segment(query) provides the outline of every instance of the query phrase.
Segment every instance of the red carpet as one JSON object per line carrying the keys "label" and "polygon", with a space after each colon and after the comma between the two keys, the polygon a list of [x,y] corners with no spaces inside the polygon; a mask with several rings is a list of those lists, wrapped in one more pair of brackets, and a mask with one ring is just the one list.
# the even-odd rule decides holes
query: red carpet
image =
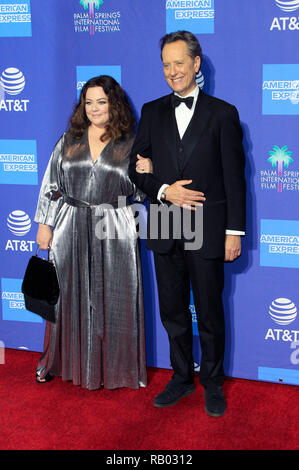
{"label": "red carpet", "polygon": [[197,393],[180,401],[176,406],[165,409],[157,409],[152,406],[153,397],[163,389],[171,375],[170,371],[155,369],[148,369],[149,383],[147,388],[136,391],[127,389],[88,391],[56,378],[48,384],[40,385],[35,382],[35,367],[40,354],[36,353],[12,350],[5,350],[5,364],[0,365],[0,387],[1,419],[0,450],[25,450],[29,449],[42,450],[193,450],[293,450],[299,448],[298,403],[298,387],[236,379],[227,379],[224,389],[227,397],[227,412],[223,418],[212,418],[206,415],[204,409],[203,388],[197,383]]}

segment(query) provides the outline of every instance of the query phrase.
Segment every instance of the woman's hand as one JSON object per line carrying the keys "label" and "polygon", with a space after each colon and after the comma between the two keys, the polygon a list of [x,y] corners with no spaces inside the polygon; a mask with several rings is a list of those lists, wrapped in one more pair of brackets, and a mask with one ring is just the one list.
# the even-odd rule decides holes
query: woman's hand
{"label": "woman's hand", "polygon": [[141,155],[137,154],[137,159],[138,159],[136,163],[136,169],[137,173],[152,173],[153,168],[152,164],[152,160],[149,158],[143,158]]}
{"label": "woman's hand", "polygon": [[53,235],[50,226],[42,224],[39,224],[39,226],[36,239],[38,245],[40,249],[46,250],[51,246]]}

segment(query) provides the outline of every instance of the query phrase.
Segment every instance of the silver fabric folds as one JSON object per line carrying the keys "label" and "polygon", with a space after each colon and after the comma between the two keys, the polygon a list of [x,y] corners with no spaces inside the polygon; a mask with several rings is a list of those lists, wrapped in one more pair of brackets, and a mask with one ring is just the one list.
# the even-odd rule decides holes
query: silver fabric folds
{"label": "silver fabric folds", "polygon": [[[45,173],[40,192],[35,221],[53,227],[53,235],[51,255],[56,267],[61,293],[56,309],[57,320],[55,324],[47,323],[44,342],[44,351],[37,367],[37,372],[42,378],[49,372],[90,390],[102,387],[110,389],[125,387],[136,389],[142,384],[146,386],[144,320],[141,265],[134,216],[130,206],[115,207],[120,196],[126,201],[129,196],[133,196],[135,201],[142,202],[145,196],[138,192],[128,177],[128,156],[133,142],[131,138],[108,142],[96,162],[92,161],[88,143],[87,132],[80,141],[75,144],[64,134],[55,147]],[[116,236],[103,236],[107,232]],[[87,203],[80,206],[79,200]]]}

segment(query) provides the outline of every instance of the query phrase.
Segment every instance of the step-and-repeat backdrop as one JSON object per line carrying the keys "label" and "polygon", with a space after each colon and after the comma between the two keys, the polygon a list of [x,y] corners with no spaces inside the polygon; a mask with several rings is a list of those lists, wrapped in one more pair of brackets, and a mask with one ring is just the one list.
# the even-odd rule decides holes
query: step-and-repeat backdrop
{"label": "step-and-repeat backdrop", "polygon": [[[248,188],[247,234],[243,242],[243,256],[235,262],[226,266],[226,281],[224,295],[227,329],[226,372],[229,376],[293,384],[299,384],[299,291],[298,287],[299,273],[299,145],[298,141],[299,95],[299,0],[41,0],[0,0],[0,193],[1,209],[0,216],[1,284],[0,347],[42,351],[44,324],[39,317],[25,310],[21,284],[28,258],[36,252],[36,225],[33,221],[40,184],[53,146],[64,131],[83,84],[91,77],[107,73],[118,80],[129,96],[138,120],[142,104],[170,92],[164,79],[160,57],[159,40],[166,32],[186,29],[196,34],[203,48],[203,64],[197,80],[205,92],[231,102],[238,108],[244,133],[244,145],[247,157],[246,173]],[[168,340],[160,322],[152,257],[142,243],[142,253],[145,299],[148,366],[169,368]],[[194,305],[191,297],[190,314],[193,318],[195,367],[199,367],[200,351]]]}

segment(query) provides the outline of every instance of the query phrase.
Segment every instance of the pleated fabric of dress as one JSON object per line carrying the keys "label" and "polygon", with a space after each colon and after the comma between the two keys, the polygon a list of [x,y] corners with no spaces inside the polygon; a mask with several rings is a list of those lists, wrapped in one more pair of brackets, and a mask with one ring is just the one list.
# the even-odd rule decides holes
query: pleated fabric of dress
{"label": "pleated fabric of dress", "polygon": [[[110,389],[125,387],[136,389],[147,384],[146,371],[142,275],[136,225],[132,209],[126,202],[128,197],[133,197],[135,202],[142,202],[145,196],[137,190],[128,177],[129,154],[133,143],[133,138],[125,138],[108,143],[94,163],[92,159],[86,131],[80,142],[71,140],[66,132],[58,142],[52,154],[42,182],[35,218],[36,222],[54,227],[50,257],[56,266],[60,289],[60,295],[56,310],[56,324],[46,323],[43,354],[37,366],[37,372],[42,379],[48,373],[91,390],[103,387]],[[116,201],[121,201],[121,207],[116,207]]]}

